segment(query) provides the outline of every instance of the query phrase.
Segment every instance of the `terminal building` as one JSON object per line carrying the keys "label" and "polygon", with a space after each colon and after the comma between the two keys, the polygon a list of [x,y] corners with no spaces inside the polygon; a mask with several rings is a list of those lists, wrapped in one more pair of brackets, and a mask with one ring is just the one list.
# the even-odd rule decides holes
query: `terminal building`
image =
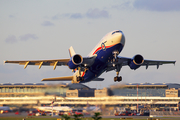
{"label": "terminal building", "polygon": [[[146,96],[150,97],[153,96],[166,97],[166,91],[170,91],[168,90],[171,89],[171,91],[177,91],[177,95],[175,96],[178,96],[178,92],[180,89],[180,84],[166,83],[129,83],[127,84],[120,84],[112,86],[111,85],[111,89],[112,89],[115,96],[137,96],[137,94],[138,93],[139,98],[140,97]],[[137,88],[138,88],[138,92],[137,92]],[[170,97],[169,95],[168,97]]]}
{"label": "terminal building", "polygon": [[17,83],[13,84],[9,83],[4,83],[6,84],[0,84],[0,97],[29,97],[44,96],[51,95],[65,97],[90,97],[105,96],[109,96],[113,95],[111,90],[106,88],[105,88],[101,90],[97,90],[94,88],[89,88],[89,87],[82,84],[53,84],[35,83],[24,83],[26,84],[21,83]]}
{"label": "terminal building", "polygon": [[20,83],[13,84],[7,83],[5,84],[0,84],[0,105],[10,105],[14,104],[31,105],[50,105],[54,100],[54,104],[61,105],[80,105],[84,106],[88,104],[90,105],[94,105],[117,106],[134,106],[138,104],[141,105],[149,105],[155,107],[165,106],[178,107],[180,100],[180,84],[166,83],[155,83],[157,84],[149,83],[130,83],[122,85],[122,84],[113,85],[109,88],[105,88],[98,90],[99,89],[90,88],[82,84],[59,84],[29,83],[24,84]]}
{"label": "terminal building", "polygon": [[150,97],[154,96],[161,97],[180,97],[180,84],[166,83],[155,83],[157,84],[151,83],[137,83],[119,84],[110,86],[110,88],[105,88],[98,90],[94,88],[91,88],[82,84],[62,84],[64,83],[59,84],[55,84],[35,83],[24,83],[26,84],[21,83],[17,83],[13,84],[9,83],[3,83],[5,84],[0,84],[0,97],[19,97],[32,96],[30,97],[39,96],[43,96],[52,95],[66,97],[98,97],[117,96],[128,96],[137,97],[135,96],[144,97]]}
{"label": "terminal building", "polygon": [[13,84],[9,83],[4,83],[6,84],[0,84],[0,97],[21,97],[32,96],[30,97],[38,96],[55,95],[60,96],[64,96],[64,98],[66,94],[66,90],[70,89],[69,88],[69,86],[65,84],[56,84],[58,85],[52,84],[36,83],[24,83],[26,84],[21,83],[17,83]]}

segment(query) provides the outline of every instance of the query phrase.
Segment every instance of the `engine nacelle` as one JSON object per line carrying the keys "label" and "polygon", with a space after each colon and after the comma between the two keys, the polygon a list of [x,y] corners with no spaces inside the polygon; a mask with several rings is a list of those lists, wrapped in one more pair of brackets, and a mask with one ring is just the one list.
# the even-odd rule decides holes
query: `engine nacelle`
{"label": "engine nacelle", "polygon": [[136,70],[138,68],[143,64],[144,60],[143,56],[139,54],[138,54],[134,56],[129,63],[129,67],[132,69]]}
{"label": "engine nacelle", "polygon": [[77,54],[75,54],[75,55],[71,57],[70,62],[69,60],[68,65],[70,69],[74,69],[78,67],[83,61],[83,59],[81,55]]}

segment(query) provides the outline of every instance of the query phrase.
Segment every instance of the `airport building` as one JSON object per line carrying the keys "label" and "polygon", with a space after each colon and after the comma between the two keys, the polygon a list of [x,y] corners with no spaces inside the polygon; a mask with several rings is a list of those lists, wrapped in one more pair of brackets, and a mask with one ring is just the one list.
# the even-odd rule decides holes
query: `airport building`
{"label": "airport building", "polygon": [[0,84],[0,97],[28,97],[45,96],[50,95],[66,97],[91,97],[104,96],[111,96],[112,94],[111,90],[106,88],[105,88],[101,90],[97,90],[94,88],[89,88],[89,87],[82,84],[53,84],[35,83],[25,83],[27,84],[19,83],[12,84],[10,83],[6,83],[4,84]]}
{"label": "airport building", "polygon": [[10,83],[6,83],[4,84],[0,84],[0,97],[23,97],[32,96],[30,97],[40,96],[53,95],[64,96],[64,98],[66,94],[66,90],[70,89],[69,88],[68,85],[64,84],[52,84],[36,83],[25,83],[27,84],[19,83],[12,84]]}
{"label": "airport building", "polygon": [[170,88],[172,89],[167,89],[166,92],[166,97],[180,97],[180,89]]}
{"label": "airport building", "polygon": [[[124,84],[112,85],[111,88],[115,96],[137,96],[137,92],[139,97],[143,96],[142,97],[146,96],[146,97],[148,96],[149,97],[153,96],[166,97],[166,93],[168,93],[165,91],[169,91],[169,89],[177,91],[178,94],[178,89],[180,89],[180,84],[166,83],[127,83],[129,84]],[[178,96],[177,94],[176,97]],[[138,89],[138,93],[137,91]],[[168,95],[167,97],[169,97]]]}
{"label": "airport building", "polygon": [[168,83],[170,84],[161,83],[163,84],[157,83],[159,84],[143,83],[144,84],[139,83],[120,85],[122,84],[113,85],[109,88],[105,88],[100,90],[90,88],[82,84],[50,84],[38,83],[34,84],[30,83],[26,84],[11,84],[9,83],[5,84],[0,84],[0,104],[3,105],[21,104],[22,105],[50,105],[54,100],[54,104],[61,105],[68,105],[72,106],[74,105],[79,106],[77,105],[84,106],[88,104],[90,105],[94,105],[117,106],[136,106],[137,104],[142,105],[147,105],[155,107],[163,107],[165,106],[178,108],[180,100],[180,84],[174,84]]}

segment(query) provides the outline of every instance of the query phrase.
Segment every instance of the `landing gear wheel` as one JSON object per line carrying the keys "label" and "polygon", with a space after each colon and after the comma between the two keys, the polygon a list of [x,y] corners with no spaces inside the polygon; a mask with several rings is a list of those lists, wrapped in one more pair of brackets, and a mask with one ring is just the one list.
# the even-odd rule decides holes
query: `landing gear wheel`
{"label": "landing gear wheel", "polygon": [[84,77],[77,77],[77,81],[84,81]]}
{"label": "landing gear wheel", "polygon": [[120,76],[121,77],[116,76],[115,78],[114,76],[114,82],[118,81],[118,82],[122,81],[122,77]]}

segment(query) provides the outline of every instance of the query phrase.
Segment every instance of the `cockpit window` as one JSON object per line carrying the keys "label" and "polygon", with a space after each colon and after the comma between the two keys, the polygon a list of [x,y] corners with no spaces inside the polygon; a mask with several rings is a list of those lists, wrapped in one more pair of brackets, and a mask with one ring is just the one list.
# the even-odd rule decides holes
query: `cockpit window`
{"label": "cockpit window", "polygon": [[112,35],[116,33],[123,32],[119,30],[120,31],[114,31],[112,34]]}

